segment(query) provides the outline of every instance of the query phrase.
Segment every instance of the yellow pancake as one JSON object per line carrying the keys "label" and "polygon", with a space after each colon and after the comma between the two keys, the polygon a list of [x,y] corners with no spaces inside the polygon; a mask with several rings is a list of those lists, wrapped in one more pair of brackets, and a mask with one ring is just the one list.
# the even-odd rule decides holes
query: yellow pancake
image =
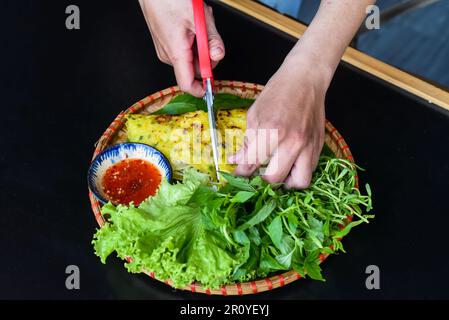
{"label": "yellow pancake", "polygon": [[[145,143],[158,149],[168,158],[175,172],[181,170],[187,166],[191,166],[202,172],[207,173],[214,177],[215,173],[213,161],[207,112],[202,111],[197,111],[179,115],[146,115],[134,114],[126,116],[127,120],[126,124],[128,141]],[[232,172],[235,166],[227,163],[227,157],[240,149],[243,143],[246,126],[246,109],[218,110],[217,122],[219,153],[219,170],[227,172]]]}

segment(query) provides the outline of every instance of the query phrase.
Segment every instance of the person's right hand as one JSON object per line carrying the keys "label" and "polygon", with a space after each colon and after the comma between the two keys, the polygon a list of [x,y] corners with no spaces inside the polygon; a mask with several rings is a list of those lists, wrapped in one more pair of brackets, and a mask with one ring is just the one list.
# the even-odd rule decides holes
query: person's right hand
{"label": "person's right hand", "polygon": [[[200,78],[197,51],[194,40],[195,40],[195,29],[192,4],[192,0],[139,0],[144,15],[152,37],[157,53],[158,58],[162,61],[174,67],[175,74],[178,85],[182,91],[186,92],[199,97],[205,94],[201,82],[194,78]],[[212,67],[215,67],[225,54],[224,44],[216,28],[211,8],[205,4],[205,13],[210,52]]]}

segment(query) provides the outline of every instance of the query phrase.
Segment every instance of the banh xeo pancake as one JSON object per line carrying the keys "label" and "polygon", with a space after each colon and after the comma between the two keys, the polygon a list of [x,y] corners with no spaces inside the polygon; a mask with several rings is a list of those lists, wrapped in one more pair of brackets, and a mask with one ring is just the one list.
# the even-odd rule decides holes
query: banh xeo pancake
{"label": "banh xeo pancake", "polygon": [[[159,114],[149,115],[132,114],[127,116],[126,128],[129,141],[144,143],[154,147],[161,151],[169,160],[175,172],[181,170],[187,166],[191,166],[202,172],[215,176],[215,172],[210,141],[210,134],[207,113],[201,110],[178,115]],[[227,157],[239,150],[243,143],[246,126],[246,109],[231,109],[229,110],[219,110],[217,116],[217,129],[219,152],[219,170],[226,172],[232,172],[235,166],[226,162]]]}

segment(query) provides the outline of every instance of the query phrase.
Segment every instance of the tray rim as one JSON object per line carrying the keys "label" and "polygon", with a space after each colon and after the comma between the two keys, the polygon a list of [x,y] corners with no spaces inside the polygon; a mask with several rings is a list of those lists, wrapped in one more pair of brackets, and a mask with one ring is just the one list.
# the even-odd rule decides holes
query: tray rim
{"label": "tray rim", "polygon": [[[209,295],[238,296],[263,292],[272,290],[286,285],[302,278],[300,274],[293,270],[291,270],[262,279],[239,283],[224,285],[217,289],[204,288],[200,283],[193,283],[179,290],[191,291],[193,293],[203,293]],[[174,97],[182,92],[177,85],[161,90],[138,101],[120,113],[111,123],[102,135],[95,145],[95,149],[92,158],[92,160],[101,152],[111,144],[114,136],[123,126],[125,122],[125,115],[135,113],[159,100],[170,96]],[[246,82],[225,80],[215,80],[215,90],[220,91],[224,89],[239,90],[243,93],[248,92],[257,95],[263,90],[264,86],[258,84]],[[326,119],[325,125],[326,137],[330,138],[335,144],[336,148],[342,153],[342,157],[355,164],[354,159],[349,147],[337,129]],[[100,228],[105,224],[105,220],[101,214],[101,203],[89,189],[89,197],[93,213]],[[158,279],[154,272],[142,270],[142,272],[155,279],[168,285],[173,288],[173,284],[171,280],[165,280]],[[328,254],[320,254],[319,258],[321,263],[330,255]],[[356,188],[358,188],[358,175],[356,175]],[[126,261],[130,262],[132,258],[127,256]],[[348,222],[352,221],[352,217],[348,216]]]}

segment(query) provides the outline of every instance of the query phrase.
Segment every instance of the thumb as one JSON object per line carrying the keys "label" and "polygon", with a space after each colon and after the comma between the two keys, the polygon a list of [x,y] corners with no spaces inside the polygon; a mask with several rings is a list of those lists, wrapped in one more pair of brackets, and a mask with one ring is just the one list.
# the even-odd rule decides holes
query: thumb
{"label": "thumb", "polygon": [[213,62],[217,62],[223,59],[225,55],[225,49],[224,44],[221,37],[217,31],[213,15],[212,9],[210,6],[206,6],[205,9],[206,26],[208,35],[210,56]]}
{"label": "thumb", "polygon": [[236,153],[229,156],[228,156],[227,160],[229,164],[240,164],[244,162],[244,157],[247,151],[248,145],[248,139],[246,133],[244,139],[242,146],[240,148]]}

